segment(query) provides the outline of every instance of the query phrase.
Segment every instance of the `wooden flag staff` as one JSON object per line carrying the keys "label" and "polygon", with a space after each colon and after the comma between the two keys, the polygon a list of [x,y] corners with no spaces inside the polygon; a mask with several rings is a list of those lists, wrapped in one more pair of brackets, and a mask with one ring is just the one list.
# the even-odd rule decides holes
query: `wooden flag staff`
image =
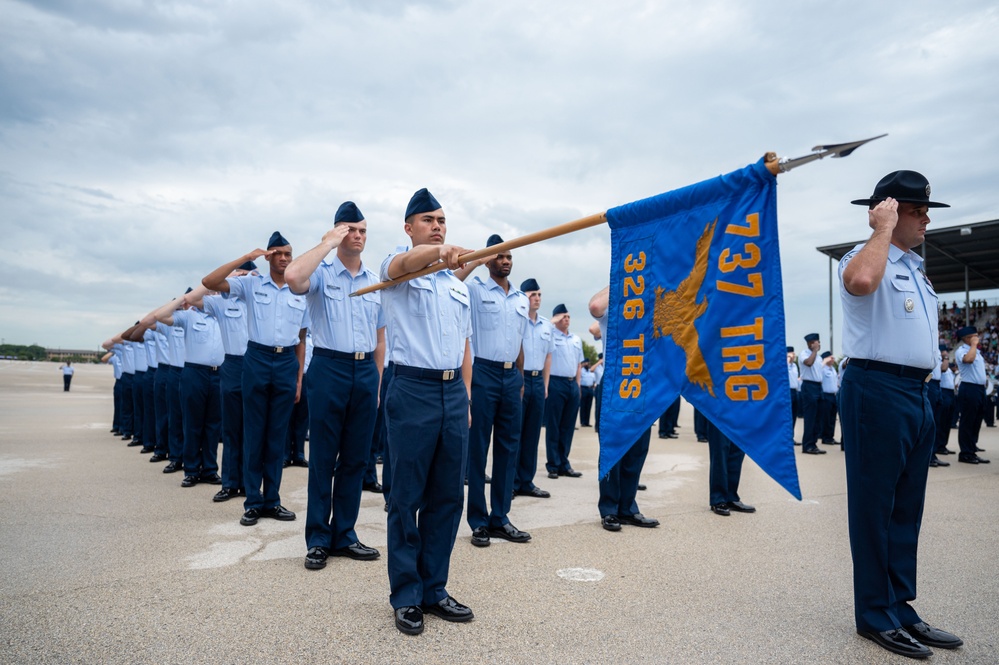
{"label": "wooden flag staff", "polygon": [[[459,258],[466,263],[491,255],[515,249],[606,223],[606,212],[602,212],[529,234],[485,248],[462,254]],[[801,165],[829,155],[836,157],[847,156],[860,145],[885,135],[850,143],[816,146],[813,150],[813,154],[805,157],[790,159],[778,159],[775,152],[767,152],[764,157],[765,166],[775,176]],[[395,279],[368,286],[351,293],[351,297],[363,295],[386,288],[445,269],[445,263],[437,262],[417,271],[403,275]]]}

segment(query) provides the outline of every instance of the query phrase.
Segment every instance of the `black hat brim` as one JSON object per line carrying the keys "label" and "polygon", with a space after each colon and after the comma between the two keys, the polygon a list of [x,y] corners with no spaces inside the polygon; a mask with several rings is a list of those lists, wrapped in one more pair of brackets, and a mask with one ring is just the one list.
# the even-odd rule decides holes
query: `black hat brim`
{"label": "black hat brim", "polygon": [[[947,208],[952,207],[948,204],[937,202],[919,200],[908,198],[896,198],[896,201],[912,203],[920,205],[924,205],[929,208]],[[875,198],[871,198],[852,200],[850,204],[868,206],[876,205],[886,199],[881,197]]]}

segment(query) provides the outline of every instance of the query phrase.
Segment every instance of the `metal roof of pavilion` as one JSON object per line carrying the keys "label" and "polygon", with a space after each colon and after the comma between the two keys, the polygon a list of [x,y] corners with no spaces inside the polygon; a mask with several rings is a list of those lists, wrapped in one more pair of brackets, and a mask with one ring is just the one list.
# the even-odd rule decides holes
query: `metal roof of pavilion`
{"label": "metal roof of pavilion", "polygon": [[[967,290],[972,291],[999,289],[999,219],[988,221],[927,230],[925,238],[925,247],[914,248],[915,252],[924,256],[926,273],[938,294],[962,293],[966,290],[965,271],[967,266]],[[864,239],[852,242],[823,246],[815,249],[838,261]]]}

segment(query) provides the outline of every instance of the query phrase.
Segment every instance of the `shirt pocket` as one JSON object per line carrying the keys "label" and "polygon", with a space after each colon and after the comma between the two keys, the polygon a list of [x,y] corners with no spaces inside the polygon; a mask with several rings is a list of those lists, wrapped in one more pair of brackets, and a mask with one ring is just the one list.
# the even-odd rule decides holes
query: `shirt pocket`
{"label": "shirt pocket", "polygon": [[901,319],[908,319],[917,318],[916,308],[918,295],[915,286],[910,279],[899,277],[894,277],[890,279],[892,287],[891,298],[891,307],[894,318]]}
{"label": "shirt pocket", "polygon": [[291,313],[290,320],[300,325],[304,318],[307,305],[304,296],[292,296],[287,300],[286,304]]}
{"label": "shirt pocket", "polygon": [[431,302],[435,295],[432,287],[427,283],[423,283],[421,279],[415,279],[411,281],[411,286],[408,290],[407,297],[408,311],[411,316],[423,318],[427,318],[431,310]]}
{"label": "shirt pocket", "polygon": [[377,329],[378,318],[380,307],[380,295],[377,293],[368,293],[360,297],[362,303],[363,311],[366,323],[373,329]]}
{"label": "shirt pocket", "polygon": [[209,340],[209,324],[202,321],[194,321],[191,327],[195,342],[199,344],[206,344]]}
{"label": "shirt pocket", "polygon": [[501,306],[499,302],[495,300],[482,300],[477,303],[476,309],[478,324],[485,330],[494,330],[499,326],[499,322],[501,318]]}
{"label": "shirt pocket", "polygon": [[343,318],[343,302],[345,298],[344,289],[335,284],[324,284],[324,300],[331,321],[341,321]]}
{"label": "shirt pocket", "polygon": [[254,315],[257,320],[267,320],[273,301],[271,293],[255,291],[252,295],[254,303]]}

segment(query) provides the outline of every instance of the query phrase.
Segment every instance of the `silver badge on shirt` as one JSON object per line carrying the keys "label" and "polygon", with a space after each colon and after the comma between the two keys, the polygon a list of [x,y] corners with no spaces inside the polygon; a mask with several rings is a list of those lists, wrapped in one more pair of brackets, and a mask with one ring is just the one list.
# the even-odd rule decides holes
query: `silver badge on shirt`
{"label": "silver badge on shirt", "polygon": [[904,302],[904,307],[907,312],[912,312],[914,309],[914,301],[910,298],[906,298]]}

